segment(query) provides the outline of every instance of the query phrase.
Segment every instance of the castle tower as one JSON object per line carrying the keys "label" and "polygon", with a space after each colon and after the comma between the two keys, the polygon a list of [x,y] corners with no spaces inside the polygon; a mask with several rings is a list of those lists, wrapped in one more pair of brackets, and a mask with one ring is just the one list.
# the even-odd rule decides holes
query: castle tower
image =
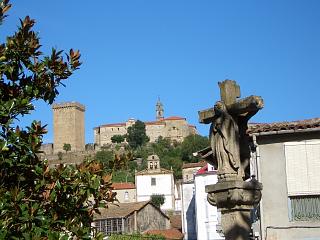
{"label": "castle tower", "polygon": [[164,112],[163,105],[160,101],[160,98],[158,98],[158,100],[156,104],[156,120],[158,121],[163,119],[164,117]]}
{"label": "castle tower", "polygon": [[63,152],[63,145],[68,142],[71,146],[71,151],[85,151],[85,130],[84,118],[85,106],[79,103],[75,102],[64,102],[66,103],[54,104],[52,105],[53,113],[54,140],[54,153]]}

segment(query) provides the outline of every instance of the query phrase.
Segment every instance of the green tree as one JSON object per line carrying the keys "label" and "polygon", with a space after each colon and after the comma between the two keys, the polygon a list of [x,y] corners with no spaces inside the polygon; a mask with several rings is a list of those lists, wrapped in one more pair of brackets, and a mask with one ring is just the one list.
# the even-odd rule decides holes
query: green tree
{"label": "green tree", "polygon": [[67,143],[64,143],[63,148],[64,151],[65,149],[66,153],[69,151],[71,151],[71,144]]}
{"label": "green tree", "polygon": [[129,145],[134,149],[135,149],[138,147],[140,147],[149,141],[149,137],[146,134],[146,130],[145,125],[142,121],[138,120],[132,126],[128,127],[126,138]]}
{"label": "green tree", "polygon": [[205,137],[198,135],[188,135],[184,140],[181,145],[181,158],[183,161],[190,162],[196,162],[200,160],[196,157],[192,154],[204,148],[209,146],[209,141],[207,137]]}
{"label": "green tree", "polygon": [[[47,132],[40,122],[35,121],[24,129],[14,124],[16,120],[34,110],[34,103],[39,99],[51,105],[59,93],[57,88],[80,66],[80,53],[71,49],[64,60],[63,52],[52,49],[50,56],[44,56],[40,49],[40,44],[38,34],[31,30],[36,22],[27,16],[20,23],[17,32],[7,38],[5,43],[0,44],[0,182],[0,239],[70,239],[74,237],[81,239],[91,239],[91,224],[93,217],[99,206],[103,206],[114,199],[115,195],[110,191],[111,181],[111,176],[105,172],[101,164],[94,161],[88,161],[76,166],[66,165],[60,165],[56,168],[49,168],[47,161],[40,159],[37,155],[40,151],[43,135]],[[11,6],[7,0],[0,0],[0,23],[2,23],[6,13]]]}
{"label": "green tree", "polygon": [[104,165],[104,167],[108,169],[112,169],[113,167],[114,158],[114,154],[113,151],[109,150],[102,149],[102,150],[96,152],[95,157],[96,160]]}
{"label": "green tree", "polygon": [[111,137],[112,144],[113,143],[121,143],[125,141],[125,136],[123,135],[115,135]]}
{"label": "green tree", "polygon": [[151,194],[151,199],[150,199],[152,203],[156,206],[160,208],[165,202],[165,198],[163,194],[153,194],[152,196]]}

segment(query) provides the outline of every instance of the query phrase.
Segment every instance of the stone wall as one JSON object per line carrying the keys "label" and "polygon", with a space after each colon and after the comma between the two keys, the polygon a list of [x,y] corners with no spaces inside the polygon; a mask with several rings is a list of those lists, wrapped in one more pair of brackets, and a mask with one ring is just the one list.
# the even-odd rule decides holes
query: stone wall
{"label": "stone wall", "polygon": [[152,205],[148,204],[138,212],[137,216],[137,220],[138,232],[144,232],[148,230],[158,230],[169,229],[170,227],[170,220],[166,217],[157,209]]}
{"label": "stone wall", "polygon": [[[185,118],[177,117],[170,117],[158,121],[152,122],[145,122],[146,128],[146,135],[150,138],[150,142],[154,142],[161,136],[165,138],[168,138],[173,141],[182,142],[184,138],[192,134],[196,134],[197,132],[195,126],[189,125]],[[123,135],[127,133],[128,127],[133,125],[135,121],[133,119],[129,119],[126,123],[119,123],[102,125],[98,127],[94,128],[94,139],[95,143],[99,146],[107,145],[111,143],[111,137],[115,135]]]}

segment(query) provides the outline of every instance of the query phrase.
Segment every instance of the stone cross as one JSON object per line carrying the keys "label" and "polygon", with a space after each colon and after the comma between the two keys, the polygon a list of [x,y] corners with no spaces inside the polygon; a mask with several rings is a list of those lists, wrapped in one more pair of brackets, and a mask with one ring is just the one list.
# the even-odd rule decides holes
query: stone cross
{"label": "stone cross", "polygon": [[[248,120],[258,111],[263,107],[263,101],[261,97],[255,96],[250,96],[239,100],[240,94],[240,87],[234,80],[226,80],[219,83],[221,100],[216,103],[214,108],[207,109],[199,112],[199,121],[206,124],[211,123],[210,136],[211,147],[205,149],[206,155],[205,159],[216,167],[218,171],[218,180],[220,181],[224,179],[229,180],[237,178],[249,179],[250,173],[248,167],[250,158],[249,137],[246,133]],[[200,156],[203,155],[200,150]]]}
{"label": "stone cross", "polygon": [[[221,101],[223,101],[225,104],[229,113],[234,116],[237,115],[249,116],[253,116],[258,110],[262,109],[264,105],[261,97],[255,96],[250,96],[246,98],[238,100],[240,97],[240,87],[235,81],[231,80],[225,80],[224,82],[219,82]],[[210,108],[199,112],[199,122],[202,123],[207,124],[211,123],[214,116],[214,108]]]}
{"label": "stone cross", "polygon": [[207,198],[210,204],[216,206],[222,212],[221,221],[222,227],[226,240],[249,240],[251,222],[250,219],[250,210],[261,200],[261,194],[262,184],[257,181],[253,178],[249,181],[243,181],[250,176],[245,170],[248,166],[250,157],[249,138],[248,134],[246,133],[248,120],[260,110],[263,106],[263,101],[261,97],[255,96],[249,96],[240,100],[240,88],[234,80],[226,80],[219,83],[221,100],[216,102],[213,108],[207,109],[199,112],[199,121],[206,124],[211,123],[210,132],[210,147],[201,150],[197,153],[207,161],[217,167],[218,183],[206,186]]}

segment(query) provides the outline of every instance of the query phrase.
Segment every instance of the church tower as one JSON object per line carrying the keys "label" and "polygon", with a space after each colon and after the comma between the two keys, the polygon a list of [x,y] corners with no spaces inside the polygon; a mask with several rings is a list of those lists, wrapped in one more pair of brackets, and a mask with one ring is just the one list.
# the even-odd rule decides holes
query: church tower
{"label": "church tower", "polygon": [[52,105],[53,113],[54,142],[54,153],[63,152],[63,146],[66,142],[71,145],[71,151],[85,151],[85,135],[84,118],[85,106],[79,103],[75,102],[63,102],[65,103],[55,104]]}
{"label": "church tower", "polygon": [[156,120],[158,121],[164,119],[164,114],[163,116],[164,112],[163,105],[160,101],[160,98],[158,98],[158,100],[156,104]]}
{"label": "church tower", "polygon": [[148,171],[155,172],[159,172],[161,171],[160,164],[160,159],[157,155],[153,154],[153,155],[148,156],[147,161],[148,167]]}

